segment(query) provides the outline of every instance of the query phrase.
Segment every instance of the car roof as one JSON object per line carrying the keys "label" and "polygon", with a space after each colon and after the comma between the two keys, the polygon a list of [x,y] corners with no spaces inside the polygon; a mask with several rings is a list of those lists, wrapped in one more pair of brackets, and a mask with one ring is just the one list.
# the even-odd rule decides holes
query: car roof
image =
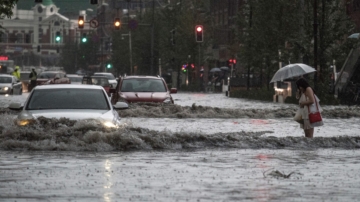
{"label": "car roof", "polygon": [[44,72],[40,72],[43,73],[66,73],[62,71],[42,71]]}
{"label": "car roof", "polygon": [[96,72],[93,74],[111,74],[113,73],[107,72]]}
{"label": "car roof", "polygon": [[0,76],[7,77],[14,77],[12,75],[6,74],[0,74]]}
{"label": "car roof", "polygon": [[151,76],[136,75],[131,75],[133,76],[127,76],[122,78],[124,79],[128,79],[141,78],[139,79],[144,78],[159,79],[161,79],[161,77]]}
{"label": "car roof", "polygon": [[83,76],[76,74],[66,74],[69,78],[69,76],[72,77],[83,77]]}
{"label": "car roof", "polygon": [[67,84],[58,84],[54,85],[44,85],[36,86],[36,89],[102,89],[102,87],[100,86],[94,85],[90,85],[74,84],[73,85]]}

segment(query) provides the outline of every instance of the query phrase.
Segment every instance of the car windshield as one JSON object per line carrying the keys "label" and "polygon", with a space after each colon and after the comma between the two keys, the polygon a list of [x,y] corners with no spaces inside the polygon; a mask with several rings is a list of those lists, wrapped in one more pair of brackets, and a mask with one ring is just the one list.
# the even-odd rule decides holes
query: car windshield
{"label": "car windshield", "polygon": [[97,85],[104,86],[102,87],[107,86],[109,85],[109,82],[106,78],[92,77],[92,84]]}
{"label": "car windshield", "polygon": [[57,73],[43,72],[39,75],[39,78],[46,78],[47,79],[54,78]]}
{"label": "car windshield", "polygon": [[123,92],[166,92],[166,89],[162,80],[158,79],[142,78],[137,78],[135,79],[127,79],[123,80],[121,88],[122,93]]}
{"label": "car windshield", "polygon": [[68,78],[69,78],[71,82],[82,82],[82,77],[72,77],[68,76]]}
{"label": "car windshield", "polygon": [[11,83],[12,81],[11,77],[0,77],[0,83]]}
{"label": "car windshield", "polygon": [[115,80],[115,77],[111,74],[106,74],[96,73],[93,75],[102,76],[103,76],[110,80]]}
{"label": "car windshield", "polygon": [[73,89],[66,88],[62,89],[35,89],[31,95],[28,103],[26,109],[29,110],[54,109],[85,109],[106,110],[110,110],[108,102],[107,97],[101,89]]}

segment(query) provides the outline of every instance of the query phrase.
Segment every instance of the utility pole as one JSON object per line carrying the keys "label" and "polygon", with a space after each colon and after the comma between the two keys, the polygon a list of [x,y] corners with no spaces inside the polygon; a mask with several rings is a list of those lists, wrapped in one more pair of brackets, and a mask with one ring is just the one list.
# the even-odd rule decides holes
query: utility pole
{"label": "utility pole", "polygon": [[[314,67],[317,71],[317,41],[318,35],[317,37],[318,31],[317,13],[317,9],[318,3],[317,5],[317,0],[314,0],[314,3],[313,8],[314,6],[313,15],[314,19],[313,26],[314,46]],[[314,77],[314,86],[315,92],[317,89],[317,72],[316,70]]]}
{"label": "utility pole", "polygon": [[[250,88],[250,64],[246,64],[248,65],[247,78],[247,90],[251,89]],[[249,27],[251,30],[252,24],[252,5],[250,5],[249,23]],[[249,43],[249,49],[251,49],[251,40]]]}
{"label": "utility pole", "polygon": [[[129,26],[129,32],[128,34],[129,38],[129,44],[130,54],[129,52],[130,58],[130,75],[134,74],[133,73],[132,55],[132,47],[131,30]],[[127,11],[128,19],[128,25],[129,25],[130,19],[130,7],[129,5],[131,0],[127,0],[128,4],[127,2],[128,12]]]}
{"label": "utility pole", "polygon": [[155,1],[153,0],[152,4],[152,8],[153,12],[152,15],[151,32],[151,60],[150,75],[153,75],[154,63],[154,21],[155,9],[154,11],[155,7]]}

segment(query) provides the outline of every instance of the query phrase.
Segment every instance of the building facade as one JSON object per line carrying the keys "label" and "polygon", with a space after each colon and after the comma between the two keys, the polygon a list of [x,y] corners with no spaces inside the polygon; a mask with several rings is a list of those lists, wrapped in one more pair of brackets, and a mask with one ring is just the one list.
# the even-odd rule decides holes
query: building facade
{"label": "building facade", "polygon": [[[15,65],[37,65],[29,61],[29,59],[24,61],[24,56],[32,55],[33,56],[43,58],[43,63],[50,63],[46,65],[56,65],[62,47],[66,41],[74,41],[81,36],[81,31],[77,29],[78,25],[78,19],[70,19],[62,15],[59,11],[60,9],[50,0],[43,0],[43,3],[33,4],[35,5],[27,10],[18,9],[16,5],[13,9],[13,15],[11,19],[4,19],[0,20],[0,24],[4,29],[0,29],[0,55],[6,55],[10,59],[15,61]],[[79,15],[84,15],[86,19],[86,11],[80,11]],[[84,30],[90,30],[89,24],[85,24]],[[59,37],[58,41],[55,37]]]}

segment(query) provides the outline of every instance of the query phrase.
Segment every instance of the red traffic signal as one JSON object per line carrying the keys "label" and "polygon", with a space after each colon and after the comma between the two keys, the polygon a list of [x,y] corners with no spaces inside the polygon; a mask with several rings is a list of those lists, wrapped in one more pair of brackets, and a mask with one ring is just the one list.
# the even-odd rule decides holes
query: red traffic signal
{"label": "red traffic signal", "polygon": [[236,59],[229,59],[228,62],[230,64],[236,64]]}
{"label": "red traffic signal", "polygon": [[201,25],[196,25],[195,28],[195,34],[196,42],[203,42],[203,26]]}

